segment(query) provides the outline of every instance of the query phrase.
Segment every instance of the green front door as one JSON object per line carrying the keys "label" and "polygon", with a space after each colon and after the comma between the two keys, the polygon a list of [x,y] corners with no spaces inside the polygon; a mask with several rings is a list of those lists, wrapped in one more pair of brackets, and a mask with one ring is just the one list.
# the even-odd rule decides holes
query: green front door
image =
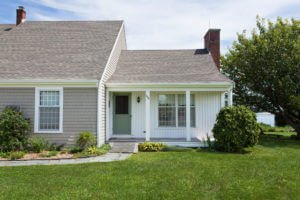
{"label": "green front door", "polygon": [[113,118],[113,134],[118,135],[127,135],[131,134],[131,94],[125,93],[114,94]]}

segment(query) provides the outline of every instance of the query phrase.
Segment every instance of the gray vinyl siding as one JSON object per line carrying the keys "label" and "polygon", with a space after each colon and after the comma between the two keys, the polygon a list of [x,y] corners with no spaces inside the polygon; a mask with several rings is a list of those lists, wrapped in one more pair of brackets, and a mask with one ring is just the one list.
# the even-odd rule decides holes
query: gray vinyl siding
{"label": "gray vinyl siding", "polygon": [[[45,137],[50,143],[65,144],[68,146],[75,144],[78,134],[83,131],[90,131],[95,135],[97,131],[97,88],[64,88],[63,130],[63,133],[35,134],[33,134],[38,136]],[[31,119],[32,127],[32,131],[33,133],[34,119],[34,112],[35,90],[34,88],[0,88],[0,108],[1,112],[7,105],[20,105],[23,112],[25,116]]]}

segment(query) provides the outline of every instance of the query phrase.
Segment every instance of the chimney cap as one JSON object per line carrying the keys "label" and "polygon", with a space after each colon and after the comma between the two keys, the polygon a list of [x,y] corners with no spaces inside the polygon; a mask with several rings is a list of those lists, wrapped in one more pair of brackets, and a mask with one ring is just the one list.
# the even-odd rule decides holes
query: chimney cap
{"label": "chimney cap", "polygon": [[218,28],[209,28],[205,34],[204,37],[209,33],[212,32],[219,32],[222,30]]}

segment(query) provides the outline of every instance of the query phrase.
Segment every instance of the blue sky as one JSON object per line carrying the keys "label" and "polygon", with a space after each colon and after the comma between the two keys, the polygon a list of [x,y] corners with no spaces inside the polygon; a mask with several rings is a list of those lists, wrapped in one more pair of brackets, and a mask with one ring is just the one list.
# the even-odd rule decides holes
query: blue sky
{"label": "blue sky", "polygon": [[27,20],[118,20],[120,19],[125,20],[128,47],[131,49],[174,49],[203,48],[203,36],[209,27],[214,28],[221,28],[221,52],[225,53],[232,43],[236,38],[236,33],[245,30],[249,33],[255,26],[256,15],[273,20],[278,16],[285,18],[300,18],[300,0],[212,0],[210,1],[204,0],[102,0],[0,0],[0,23],[15,23],[15,9],[20,5],[24,6],[27,12]]}

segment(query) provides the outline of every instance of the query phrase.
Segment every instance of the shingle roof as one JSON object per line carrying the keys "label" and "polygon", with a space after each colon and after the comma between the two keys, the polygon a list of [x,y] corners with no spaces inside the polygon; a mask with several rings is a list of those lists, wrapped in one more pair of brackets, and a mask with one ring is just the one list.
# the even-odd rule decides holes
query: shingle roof
{"label": "shingle roof", "polygon": [[0,24],[0,36],[3,32],[4,33],[7,31],[11,30],[15,25],[9,24]]}
{"label": "shingle roof", "polygon": [[210,54],[204,50],[122,50],[120,58],[116,70],[107,83],[191,83],[214,82],[232,82],[228,78],[220,73],[215,64]]}
{"label": "shingle roof", "polygon": [[0,79],[64,79],[77,80],[96,79],[100,79],[122,24],[122,21],[58,21],[54,22],[26,22],[20,25],[14,27],[8,31],[1,31],[9,27],[6,25],[0,25]]}

